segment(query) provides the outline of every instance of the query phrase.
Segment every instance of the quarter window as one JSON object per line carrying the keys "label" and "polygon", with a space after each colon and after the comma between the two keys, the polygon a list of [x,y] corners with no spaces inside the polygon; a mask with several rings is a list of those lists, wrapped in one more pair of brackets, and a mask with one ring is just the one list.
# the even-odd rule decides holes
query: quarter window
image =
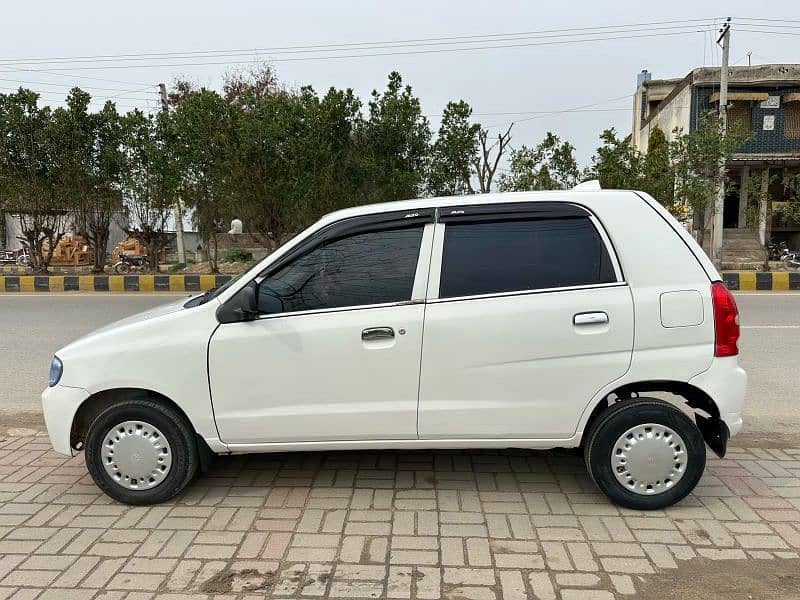
{"label": "quarter window", "polygon": [[608,283],[617,281],[606,247],[589,218],[553,218],[548,219],[514,220],[490,222],[448,224],[445,232],[439,297],[443,298],[474,295]]}
{"label": "quarter window", "polygon": [[407,301],[411,299],[423,228],[422,226],[362,233],[334,240],[313,249],[264,279],[259,286],[259,310],[270,314]]}

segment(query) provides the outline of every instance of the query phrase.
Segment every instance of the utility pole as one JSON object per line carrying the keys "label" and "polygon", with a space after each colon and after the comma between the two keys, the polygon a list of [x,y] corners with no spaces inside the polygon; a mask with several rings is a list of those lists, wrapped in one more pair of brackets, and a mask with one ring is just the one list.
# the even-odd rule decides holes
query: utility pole
{"label": "utility pole", "polygon": [[[179,266],[186,266],[186,257],[184,241],[184,236],[182,216],[182,212],[179,199],[177,199],[173,209],[173,219],[175,223],[176,241]],[[159,87],[162,110],[165,114],[169,111],[166,85],[160,82]]]}
{"label": "utility pole", "polygon": [[[728,17],[720,32],[717,43],[722,45],[722,62],[720,70],[720,85],[719,112],[722,125],[723,136],[727,134],[728,83],[731,18]],[[720,183],[713,210],[712,221],[711,258],[718,267],[722,256],[723,231],[723,215],[725,191],[726,166],[723,162],[720,166],[719,178]]]}

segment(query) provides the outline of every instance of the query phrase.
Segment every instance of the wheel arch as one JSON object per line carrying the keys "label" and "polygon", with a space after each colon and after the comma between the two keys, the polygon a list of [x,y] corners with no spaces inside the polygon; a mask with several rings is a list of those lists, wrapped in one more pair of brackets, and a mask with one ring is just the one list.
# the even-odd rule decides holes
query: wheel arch
{"label": "wheel arch", "polygon": [[91,395],[81,403],[73,418],[70,433],[70,447],[76,450],[81,450],[89,428],[94,419],[103,411],[115,404],[128,400],[145,399],[168,406],[178,413],[194,434],[199,452],[201,470],[206,471],[211,459],[214,454],[203,437],[197,431],[191,420],[183,409],[175,402],[163,394],[150,389],[127,387],[102,390]]}
{"label": "wheel arch", "polygon": [[721,457],[725,455],[729,433],[728,429],[721,417],[719,408],[711,396],[700,388],[689,383],[671,380],[649,380],[623,384],[604,395],[592,409],[583,429],[581,444],[586,439],[594,424],[609,407],[621,400],[636,398],[651,393],[670,394],[662,399],[677,406],[685,405],[692,409],[695,421],[709,447]]}

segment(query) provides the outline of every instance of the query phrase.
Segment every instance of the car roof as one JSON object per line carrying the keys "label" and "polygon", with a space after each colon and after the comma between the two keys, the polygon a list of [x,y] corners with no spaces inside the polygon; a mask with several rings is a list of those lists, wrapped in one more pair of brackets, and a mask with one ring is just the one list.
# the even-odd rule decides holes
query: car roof
{"label": "car roof", "polygon": [[580,204],[589,203],[615,197],[619,198],[620,194],[636,194],[630,190],[556,190],[546,191],[507,192],[424,198],[369,204],[343,209],[327,214],[317,224],[322,225],[352,217],[397,211],[411,210],[436,207],[442,207],[468,205],[481,205],[507,203],[540,202],[567,202]]}

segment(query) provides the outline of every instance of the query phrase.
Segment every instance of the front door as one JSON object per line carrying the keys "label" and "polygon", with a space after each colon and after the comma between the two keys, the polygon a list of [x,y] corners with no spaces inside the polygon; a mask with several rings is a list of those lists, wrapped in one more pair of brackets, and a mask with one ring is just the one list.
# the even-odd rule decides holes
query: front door
{"label": "front door", "polygon": [[383,222],[373,230],[362,222],[336,231],[325,230],[317,243],[311,243],[308,250],[263,277],[258,284],[260,317],[254,321],[221,325],[209,341],[209,374],[215,418],[221,438],[225,443],[251,445],[274,442],[303,442],[376,439],[417,439],[417,405],[425,287],[430,251],[420,252],[423,242],[430,248],[433,226],[418,222],[414,224]]}
{"label": "front door", "polygon": [[580,208],[573,211],[539,211],[529,219],[493,219],[492,215],[471,214],[467,206],[451,221],[438,226],[429,287],[433,291],[426,312],[420,391],[419,428],[421,438],[455,438],[564,439],[573,436],[584,408],[601,388],[624,374],[630,365],[633,342],[633,308],[630,290],[622,280],[598,223]]}

